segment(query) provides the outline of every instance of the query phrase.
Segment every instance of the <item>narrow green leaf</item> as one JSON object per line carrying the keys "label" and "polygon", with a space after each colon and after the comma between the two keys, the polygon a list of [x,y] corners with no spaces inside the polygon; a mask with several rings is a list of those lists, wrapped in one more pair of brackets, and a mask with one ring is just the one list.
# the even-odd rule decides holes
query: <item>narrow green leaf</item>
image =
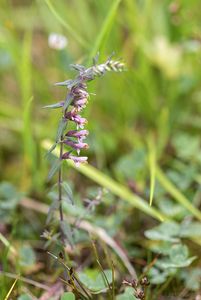
{"label": "narrow green leaf", "polygon": [[158,166],[156,169],[156,176],[159,181],[161,184],[170,195],[178,202],[190,212],[198,219],[201,221],[201,212],[189,202],[189,201],[178,189],[166,176]]}
{"label": "narrow green leaf", "polygon": [[9,298],[17,282],[19,278],[19,275],[15,280],[7,294],[5,298],[3,299],[5,300],[9,300]]}
{"label": "narrow green leaf", "polygon": [[60,167],[62,163],[62,160],[58,159],[53,163],[53,164],[49,172],[48,177],[48,182],[58,170]]}
{"label": "narrow green leaf", "polygon": [[60,102],[56,103],[44,106],[43,108],[46,109],[46,108],[49,109],[55,109],[63,107],[63,102]]}
{"label": "narrow green leaf", "polygon": [[89,55],[89,62],[96,56],[100,49],[104,44],[106,42],[106,38],[111,30],[115,17],[118,7],[121,1],[122,0],[114,0],[112,4],[108,10],[108,13],[101,27],[101,29],[94,43],[94,46],[91,51]]}
{"label": "narrow green leaf", "polygon": [[59,124],[57,132],[56,141],[57,143],[61,138],[67,125],[67,120],[63,118],[62,119]]}
{"label": "narrow green leaf", "polygon": [[25,176],[31,171],[33,178],[34,183],[36,184],[40,184],[39,181],[40,176],[39,175],[36,160],[36,146],[33,137],[32,129],[31,110],[31,105],[33,100],[33,96],[24,104],[23,119],[23,130],[22,134],[23,134],[24,154],[24,158],[25,162],[26,170]]}
{"label": "narrow green leaf", "polygon": [[149,202],[150,206],[152,205],[154,193],[155,184],[155,180],[156,164],[156,150],[154,144],[153,138],[151,135],[148,139],[148,155],[149,161],[150,179],[150,200]]}
{"label": "narrow green leaf", "polygon": [[54,143],[51,147],[47,152],[45,155],[46,159],[56,147],[57,145],[57,143]]}
{"label": "narrow green leaf", "polygon": [[59,202],[57,198],[53,200],[52,203],[49,208],[46,221],[46,225],[47,223],[48,225],[53,217],[55,211],[58,210],[59,206]]}
{"label": "narrow green leaf", "polygon": [[64,108],[63,106],[64,111],[68,108],[71,103],[73,99],[72,95],[69,93],[66,100],[64,104]]}

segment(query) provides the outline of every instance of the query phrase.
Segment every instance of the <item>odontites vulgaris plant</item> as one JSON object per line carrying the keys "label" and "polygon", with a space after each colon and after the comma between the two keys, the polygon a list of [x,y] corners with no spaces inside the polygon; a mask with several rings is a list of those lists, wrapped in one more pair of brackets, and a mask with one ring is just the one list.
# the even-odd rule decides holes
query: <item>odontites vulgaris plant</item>
{"label": "odontites vulgaris plant", "polygon": [[[64,223],[62,204],[63,192],[67,193],[68,197],[72,199],[70,190],[67,184],[62,179],[62,164],[64,160],[71,160],[77,165],[87,162],[88,158],[89,157],[80,155],[83,148],[88,150],[89,146],[85,141],[85,140],[89,133],[85,128],[85,126],[88,121],[86,118],[82,117],[82,112],[86,107],[89,100],[89,94],[87,90],[87,86],[88,82],[104,75],[108,71],[120,72],[124,69],[124,65],[122,62],[113,60],[110,57],[104,64],[97,64],[97,59],[95,59],[92,67],[86,68],[84,66],[76,64],[70,66],[77,71],[77,76],[73,79],[67,80],[63,82],[56,83],[57,86],[65,86],[67,89],[67,95],[65,100],[57,103],[46,106],[44,107],[54,109],[58,108],[61,109],[61,119],[58,128],[55,143],[48,152],[49,155],[56,147],[58,145],[60,149],[59,159],[55,161],[49,173],[48,179],[51,179],[54,174],[58,171],[58,180],[57,184],[58,188],[57,206],[59,210],[61,234],[64,238],[67,234],[65,232],[69,232],[69,228],[66,228],[66,223]],[[75,128],[70,130],[68,128],[68,123],[73,123]],[[68,236],[67,238],[68,242],[70,242]],[[55,209],[55,203],[53,205]]]}

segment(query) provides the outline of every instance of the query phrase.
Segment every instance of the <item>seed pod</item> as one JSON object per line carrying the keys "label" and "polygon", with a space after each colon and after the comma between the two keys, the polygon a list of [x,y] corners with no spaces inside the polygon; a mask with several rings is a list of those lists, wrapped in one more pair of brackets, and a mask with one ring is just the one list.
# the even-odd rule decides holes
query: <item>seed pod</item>
{"label": "seed pod", "polygon": [[143,286],[148,286],[150,283],[147,277],[145,276],[140,280],[140,284]]}
{"label": "seed pod", "polygon": [[145,299],[145,295],[143,290],[138,289],[135,293],[135,297],[139,299],[144,300]]}

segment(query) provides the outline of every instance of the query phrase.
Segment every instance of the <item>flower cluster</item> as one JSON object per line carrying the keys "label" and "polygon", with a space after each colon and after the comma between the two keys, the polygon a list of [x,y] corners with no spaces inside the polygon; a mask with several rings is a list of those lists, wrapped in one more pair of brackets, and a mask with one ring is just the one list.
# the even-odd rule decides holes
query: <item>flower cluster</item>
{"label": "flower cluster", "polygon": [[[87,82],[92,80],[103,75],[108,71],[122,72],[124,65],[121,61],[114,61],[109,58],[105,63],[98,65],[96,63],[96,58],[94,61],[94,65],[89,68],[85,68],[84,66],[76,64],[75,65],[71,65],[78,73],[77,77],[73,80],[68,80],[55,84],[61,86],[66,86],[69,91],[67,95],[66,100],[50,105],[46,106],[46,108],[63,108],[63,116],[59,126],[56,141],[55,143],[49,151],[49,154],[55,148],[58,143],[68,147],[68,152],[63,152],[63,146],[61,152],[60,159],[69,159],[73,161],[77,166],[81,163],[87,162],[88,157],[84,156],[79,156],[80,150],[84,149],[88,149],[88,144],[84,142],[84,141],[88,134],[88,131],[83,128],[87,122],[86,118],[83,118],[81,115],[82,110],[86,107],[89,98],[89,94],[87,91]],[[65,133],[68,121],[71,121],[75,123],[77,129],[68,131]],[[77,151],[77,155],[73,155],[73,151]]]}
{"label": "flower cluster", "polygon": [[78,156],[72,155],[72,150],[76,150],[78,155],[80,154],[80,150],[89,148],[88,144],[84,142],[85,139],[89,133],[87,130],[84,130],[84,127],[87,122],[87,120],[79,115],[85,107],[88,102],[89,94],[87,91],[87,87],[85,83],[78,83],[70,89],[69,93],[71,98],[71,107],[72,107],[70,111],[65,110],[64,113],[65,120],[74,122],[76,126],[76,130],[71,130],[66,133],[63,138],[62,143],[69,147],[71,149],[63,154],[62,155],[62,159],[72,159],[77,166],[81,163],[87,162],[87,157],[83,156]]}

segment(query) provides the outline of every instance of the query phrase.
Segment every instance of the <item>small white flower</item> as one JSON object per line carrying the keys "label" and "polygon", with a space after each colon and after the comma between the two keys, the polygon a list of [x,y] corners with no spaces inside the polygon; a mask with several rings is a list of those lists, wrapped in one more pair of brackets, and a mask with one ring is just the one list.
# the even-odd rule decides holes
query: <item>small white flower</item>
{"label": "small white flower", "polygon": [[51,33],[48,38],[48,44],[50,48],[58,50],[62,50],[63,49],[67,46],[68,42],[67,38],[64,36],[60,34],[55,33]]}

